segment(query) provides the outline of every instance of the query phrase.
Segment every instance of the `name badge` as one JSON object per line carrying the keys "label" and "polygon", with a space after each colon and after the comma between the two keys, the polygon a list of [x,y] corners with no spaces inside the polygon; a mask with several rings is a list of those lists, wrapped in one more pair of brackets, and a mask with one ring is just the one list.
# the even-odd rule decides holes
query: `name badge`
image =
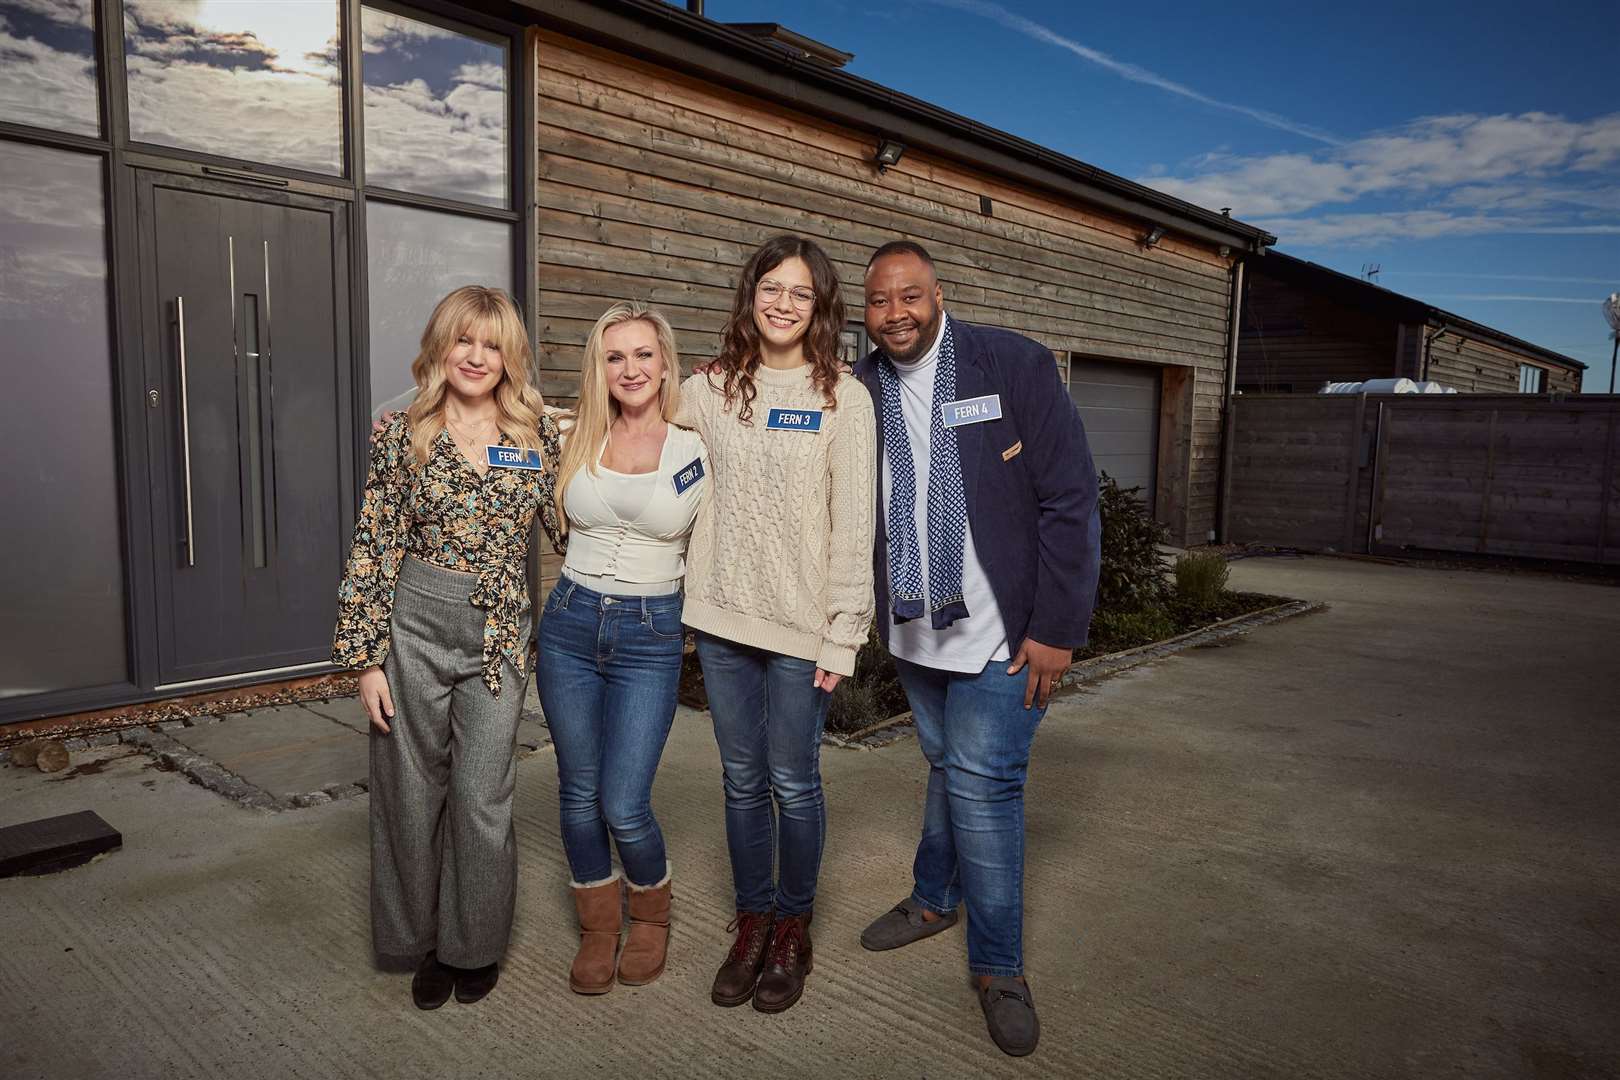
{"label": "name badge", "polygon": [[539,450],[499,445],[488,445],[486,449],[486,461],[491,468],[502,468],[541,471],[543,467]]}
{"label": "name badge", "polygon": [[677,496],[682,495],[704,477],[704,472],[701,459],[695,459],[680,470],[673,476],[673,483]]}
{"label": "name badge", "polygon": [[822,410],[804,410],[773,408],[768,411],[767,429],[818,432],[821,425],[822,419]]}
{"label": "name badge", "polygon": [[950,428],[1000,419],[1002,412],[999,393],[980,397],[949,402],[941,406],[943,426]]}

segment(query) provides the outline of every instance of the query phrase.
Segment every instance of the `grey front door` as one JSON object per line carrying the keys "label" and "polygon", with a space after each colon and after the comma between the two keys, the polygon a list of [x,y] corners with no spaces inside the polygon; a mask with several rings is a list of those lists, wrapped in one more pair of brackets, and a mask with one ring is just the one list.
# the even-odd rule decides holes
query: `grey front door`
{"label": "grey front door", "polygon": [[347,204],[142,171],[137,177],[148,431],[151,452],[159,677],[162,685],[306,665],[328,658],[345,526],[353,491]]}

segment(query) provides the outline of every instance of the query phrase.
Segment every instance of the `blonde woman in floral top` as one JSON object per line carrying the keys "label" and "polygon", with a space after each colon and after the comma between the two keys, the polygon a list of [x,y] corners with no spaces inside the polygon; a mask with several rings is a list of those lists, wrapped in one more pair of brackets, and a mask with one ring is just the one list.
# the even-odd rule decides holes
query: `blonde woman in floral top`
{"label": "blonde woman in floral top", "polygon": [[471,285],[450,293],[434,309],[412,367],[417,399],[373,437],[368,479],[340,595],[333,661],[359,671],[360,696],[373,724],[370,761],[371,903],[374,948],[380,955],[422,957],[411,988],[418,1008],[438,1008],[453,992],[461,1002],[476,1002],[493,988],[508,940],[515,901],[516,854],[512,815],[516,731],[531,661],[531,619],[525,565],[535,515],[561,551],[554,485],[560,436],[530,381],[530,355],[523,323],[510,297],[497,290]]}

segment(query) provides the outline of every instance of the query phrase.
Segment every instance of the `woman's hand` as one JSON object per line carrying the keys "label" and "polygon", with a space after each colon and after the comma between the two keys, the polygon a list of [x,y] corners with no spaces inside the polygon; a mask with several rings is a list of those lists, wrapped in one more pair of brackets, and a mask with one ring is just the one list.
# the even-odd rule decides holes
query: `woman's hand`
{"label": "woman's hand", "polygon": [[828,693],[832,693],[843,677],[839,674],[826,671],[818,667],[815,671],[814,686]]}
{"label": "woman's hand", "polygon": [[374,727],[383,734],[390,733],[389,719],[393,718],[395,711],[386,677],[381,667],[373,666],[361,672],[358,681],[360,699]]}

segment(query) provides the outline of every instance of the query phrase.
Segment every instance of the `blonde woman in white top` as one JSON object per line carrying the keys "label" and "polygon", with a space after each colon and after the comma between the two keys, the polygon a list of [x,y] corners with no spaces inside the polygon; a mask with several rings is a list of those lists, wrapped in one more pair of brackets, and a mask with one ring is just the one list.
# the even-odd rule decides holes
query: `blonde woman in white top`
{"label": "blonde woman in white top", "polygon": [[[673,332],[661,313],[639,304],[618,303],[598,320],[586,344],[577,419],[564,445],[555,492],[569,538],[562,576],[545,605],[539,635],[538,688],[557,754],[561,827],[582,939],[570,972],[570,987],[581,994],[605,993],[616,980],[629,986],[649,983],[664,971],[672,888],[663,838],[651,808],[651,784],[673,720],[683,651],[682,590],[687,540],[708,485],[706,452],[698,434],[673,424],[679,402],[678,357]],[[626,886],[631,925],[621,954],[618,949]],[[623,868],[623,879],[613,868],[610,836]]]}

